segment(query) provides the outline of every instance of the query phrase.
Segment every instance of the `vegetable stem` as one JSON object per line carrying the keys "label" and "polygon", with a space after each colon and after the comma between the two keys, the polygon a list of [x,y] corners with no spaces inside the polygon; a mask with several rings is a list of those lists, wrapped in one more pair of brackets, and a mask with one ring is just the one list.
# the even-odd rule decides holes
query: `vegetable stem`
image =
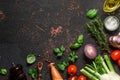
{"label": "vegetable stem", "polygon": [[79,70],[90,79],[93,80],[100,80],[92,74],[86,70],[84,69]]}
{"label": "vegetable stem", "polygon": [[89,72],[93,74],[97,77],[100,78],[101,75],[97,72],[98,71],[93,70],[87,66],[84,68],[89,71]]}
{"label": "vegetable stem", "polygon": [[111,62],[109,57],[107,56],[109,55],[104,55],[104,58],[107,64],[110,71],[115,72],[115,71]]}
{"label": "vegetable stem", "polygon": [[110,72],[103,58],[102,57],[101,55],[100,58],[103,66],[107,73],[109,73]]}

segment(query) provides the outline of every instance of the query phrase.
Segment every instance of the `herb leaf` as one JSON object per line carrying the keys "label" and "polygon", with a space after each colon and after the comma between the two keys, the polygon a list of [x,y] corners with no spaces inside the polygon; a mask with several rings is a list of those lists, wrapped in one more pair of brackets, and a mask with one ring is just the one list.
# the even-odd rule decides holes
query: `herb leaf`
{"label": "herb leaf", "polygon": [[64,54],[65,48],[63,45],[59,48],[55,48],[53,49],[54,53],[58,56],[56,57],[60,57]]}
{"label": "herb leaf", "polygon": [[33,68],[32,70],[31,67],[28,71],[28,74],[33,78],[35,78],[37,74],[37,68]]}
{"label": "herb leaf", "polygon": [[84,36],[83,35],[79,35],[77,41],[79,44],[82,44],[84,39]]}
{"label": "herb leaf", "polygon": [[65,51],[65,47],[62,45],[60,48],[61,52],[64,52]]}
{"label": "herb leaf", "polygon": [[75,50],[76,50],[82,46],[80,45],[82,45],[84,40],[84,36],[82,34],[78,36],[77,42],[71,45],[70,48],[70,49]]}
{"label": "herb leaf", "polygon": [[65,68],[70,64],[66,61],[62,61],[64,62],[59,62],[57,65],[59,69],[63,71],[64,69],[65,71]]}
{"label": "herb leaf", "polygon": [[73,49],[78,49],[81,45],[79,43],[75,43],[73,44],[72,44],[70,48]]}
{"label": "herb leaf", "polygon": [[74,63],[78,57],[75,53],[74,51],[72,52],[71,52],[68,58],[72,63]]}
{"label": "herb leaf", "polygon": [[54,52],[57,53],[61,52],[59,48],[54,48]]}

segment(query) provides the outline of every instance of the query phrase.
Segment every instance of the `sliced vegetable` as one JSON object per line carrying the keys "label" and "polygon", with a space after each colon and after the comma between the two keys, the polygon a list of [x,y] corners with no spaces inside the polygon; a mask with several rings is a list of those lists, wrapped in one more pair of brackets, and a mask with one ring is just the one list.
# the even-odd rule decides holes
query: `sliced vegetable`
{"label": "sliced vegetable", "polygon": [[103,23],[99,17],[98,17],[93,20],[91,20],[88,24],[87,22],[87,26],[88,32],[89,30],[92,35],[93,36],[94,36],[97,42],[102,49],[103,50],[108,51],[106,52],[110,53],[110,49],[108,45],[107,37],[104,31]]}
{"label": "sliced vegetable", "polygon": [[72,52],[71,52],[68,58],[73,64],[76,60],[77,58],[78,60],[78,57],[74,51]]}
{"label": "sliced vegetable", "polygon": [[77,80],[77,76],[73,75],[75,76],[69,76],[71,77],[67,80]]}
{"label": "sliced vegetable", "polygon": [[8,72],[7,69],[3,68],[1,69],[0,70],[0,74],[3,75],[7,75]]}
{"label": "sliced vegetable", "polygon": [[87,80],[86,76],[83,75],[79,75],[78,80]]}
{"label": "sliced vegetable", "polygon": [[60,70],[64,71],[65,69],[69,64],[67,61],[62,61],[64,62],[59,62],[57,65]]}
{"label": "sliced vegetable", "polygon": [[51,69],[52,80],[63,80],[62,76],[60,74],[53,64],[55,63],[50,63],[50,65],[49,65]]}
{"label": "sliced vegetable", "polygon": [[86,14],[87,17],[91,19],[95,17],[96,17],[96,16],[98,12],[98,10],[96,9],[90,9]]}
{"label": "sliced vegetable", "polygon": [[64,54],[65,48],[63,45],[59,48],[55,48],[53,49],[54,53],[58,56],[56,57],[60,57]]}
{"label": "sliced vegetable", "polygon": [[77,66],[72,64],[70,65],[69,65],[67,70],[68,74],[72,76],[76,74],[77,72]]}
{"label": "sliced vegetable", "polygon": [[109,31],[114,31],[118,29],[119,25],[119,19],[115,16],[109,16],[105,18],[104,22],[105,28]]}
{"label": "sliced vegetable", "polygon": [[116,73],[111,62],[109,57],[107,56],[109,55],[104,55],[104,59],[103,57],[99,55],[100,56],[97,56],[93,62],[93,64],[91,65],[87,65],[82,69],[80,71],[91,80],[120,80],[120,78],[119,74]]}
{"label": "sliced vegetable", "polygon": [[120,49],[120,32],[118,35],[112,36],[109,37],[109,43],[114,47]]}
{"label": "sliced vegetable", "polygon": [[97,55],[97,51],[94,45],[92,44],[87,44],[86,46],[85,44],[84,52],[86,57],[88,57],[90,59],[94,59]]}
{"label": "sliced vegetable", "polygon": [[27,63],[29,64],[33,64],[36,60],[36,56],[33,54],[28,54],[27,57]]}
{"label": "sliced vegetable", "polygon": [[115,61],[120,59],[120,50],[114,50],[113,52],[112,50],[111,57],[114,61]]}

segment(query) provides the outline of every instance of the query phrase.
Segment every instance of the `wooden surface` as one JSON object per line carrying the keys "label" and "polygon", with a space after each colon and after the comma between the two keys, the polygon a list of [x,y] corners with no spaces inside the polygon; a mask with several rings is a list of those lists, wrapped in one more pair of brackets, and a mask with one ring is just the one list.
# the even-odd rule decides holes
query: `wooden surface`
{"label": "wooden surface", "polygon": [[[29,68],[33,68],[37,63],[37,61],[42,61],[44,66],[43,65],[42,75],[44,80],[51,80],[49,68],[48,70],[48,63],[43,60],[49,56],[49,60],[51,60],[56,63],[60,62],[58,61],[63,61],[68,56],[70,52],[69,46],[76,41],[77,38],[79,34],[83,34],[85,38],[83,46],[76,52],[79,57],[75,64],[77,65],[78,69],[77,75],[81,74],[80,73],[79,70],[85,66],[85,64],[90,62],[90,60],[86,59],[83,52],[84,45],[88,43],[92,43],[96,45],[97,46],[94,39],[89,35],[88,36],[88,31],[86,30],[85,25],[89,20],[85,15],[88,10],[92,8],[98,9],[99,10],[98,14],[102,19],[103,20],[108,14],[103,12],[102,7],[103,9],[103,6],[104,0],[0,0],[0,68],[4,67],[8,69],[12,66],[11,63],[13,62],[17,64],[22,64],[24,68],[24,72],[28,73],[27,72]],[[57,59],[55,55],[53,53],[53,48],[58,47],[62,46],[60,45],[64,45],[66,49],[65,54],[67,56],[63,56],[61,59]],[[41,55],[38,57],[36,62],[32,65],[27,65],[26,61],[26,57],[28,53],[33,53],[37,55]],[[117,34],[120,30],[118,30],[114,32],[106,32],[107,35],[113,35]],[[64,72],[60,72],[65,80],[67,77],[68,79],[66,70]],[[115,12],[115,14],[119,19],[120,17],[120,9]],[[0,80],[7,80],[8,76],[9,75],[5,76],[0,76]],[[119,74],[120,72],[120,71],[116,65],[115,66],[116,70]],[[28,76],[28,80],[29,80],[29,76],[26,74]]]}

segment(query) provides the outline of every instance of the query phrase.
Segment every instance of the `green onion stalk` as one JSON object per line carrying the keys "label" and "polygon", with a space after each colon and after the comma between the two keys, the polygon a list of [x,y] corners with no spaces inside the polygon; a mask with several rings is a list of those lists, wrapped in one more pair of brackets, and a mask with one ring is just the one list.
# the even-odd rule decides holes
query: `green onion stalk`
{"label": "green onion stalk", "polygon": [[81,74],[82,73],[86,76],[91,80],[120,80],[120,78],[119,74],[116,73],[114,68],[111,62],[109,57],[107,56],[109,55],[104,55],[103,57],[100,55],[98,55],[90,66],[88,63],[83,69],[80,70]]}

